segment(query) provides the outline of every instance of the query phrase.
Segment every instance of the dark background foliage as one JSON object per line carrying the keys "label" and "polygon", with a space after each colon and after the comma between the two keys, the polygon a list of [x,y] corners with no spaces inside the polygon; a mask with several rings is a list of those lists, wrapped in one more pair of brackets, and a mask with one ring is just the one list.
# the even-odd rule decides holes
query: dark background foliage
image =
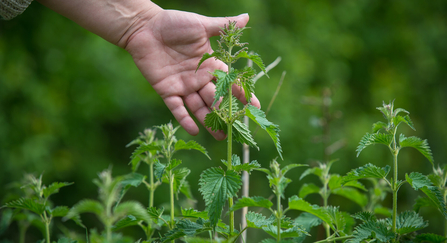
{"label": "dark background foliage", "polygon": [[[375,108],[395,99],[395,105],[409,110],[417,131],[401,128],[401,133],[428,139],[436,164],[445,164],[447,157],[447,130],[444,125],[447,120],[447,2],[440,0],[427,1],[309,0],[204,0],[188,1],[154,1],[163,8],[190,11],[209,16],[231,16],[246,12],[250,14],[249,28],[241,40],[250,43],[249,48],[261,55],[267,65],[281,55],[283,61],[269,73],[271,79],[263,78],[257,82],[256,93],[265,109],[271,98],[283,71],[287,72],[284,83],[268,117],[273,122],[280,125],[284,159],[281,163],[312,163],[323,158],[321,118],[321,107],[308,105],[309,97],[320,98],[325,88],[331,92],[331,110],[339,117],[331,123],[331,143],[343,139],[344,146],[330,157],[340,159],[334,166],[333,173],[343,174],[354,168],[370,162],[382,167],[393,160],[385,147],[375,146],[367,149],[356,159],[355,149],[361,137],[371,130],[371,123],[384,119]],[[76,182],[53,197],[55,204],[71,206],[83,198],[96,198],[97,190],[91,181],[99,171],[113,165],[114,176],[130,172],[129,159],[132,149],[124,147],[145,128],[171,121],[177,124],[161,99],[137,70],[130,56],[123,50],[88,32],[67,19],[34,2],[26,12],[12,21],[0,21],[0,198],[2,204],[9,199],[11,182],[19,181],[25,173],[44,174],[44,182],[63,181]],[[203,128],[197,137],[191,137],[180,128],[177,137],[186,140],[194,139],[206,147],[213,160],[209,161],[199,153],[183,152],[177,156],[193,171],[189,177],[199,210],[204,208],[197,186],[199,175],[203,169],[219,165],[221,159],[225,158],[226,143],[215,141]],[[400,154],[400,176],[409,171],[431,172],[430,163],[415,150],[407,149]],[[252,150],[251,157],[265,166],[278,155],[268,136],[261,131],[255,136],[261,151]],[[268,184],[263,174],[253,172],[251,195],[269,196]],[[400,210],[409,210],[417,195],[406,185],[400,192]],[[289,196],[297,193],[302,183],[312,181],[311,177],[298,181],[302,169],[298,169],[289,175],[294,181],[287,190]],[[433,223],[442,219],[433,210],[421,211],[431,222],[431,231],[441,233],[441,225]],[[143,187],[129,191],[127,197],[147,203],[147,194]],[[361,210],[336,196],[329,201],[334,205],[342,203],[341,209],[352,213]],[[156,205],[161,206],[165,199],[162,186],[157,193]],[[94,228],[97,222],[93,219],[87,225]],[[143,233],[135,230],[136,239]],[[391,198],[386,198],[386,204],[391,205]],[[313,203],[321,203],[317,197]]]}

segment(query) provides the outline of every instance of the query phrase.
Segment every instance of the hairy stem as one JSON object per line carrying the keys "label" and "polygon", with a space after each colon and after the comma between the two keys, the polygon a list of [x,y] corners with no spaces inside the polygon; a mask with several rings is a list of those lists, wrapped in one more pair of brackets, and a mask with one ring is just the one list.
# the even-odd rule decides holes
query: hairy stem
{"label": "hairy stem", "polygon": [[[232,168],[232,86],[231,83],[228,91],[229,93],[229,111],[227,127],[227,138],[228,142],[227,147],[227,159],[228,165],[227,170],[231,170]],[[230,237],[233,233],[234,229],[234,212],[230,212],[230,226],[229,233]],[[231,196],[229,199],[229,207],[231,208],[233,205],[233,199]],[[231,70],[231,63],[232,62],[228,63],[228,70]],[[229,50],[230,56],[232,51],[232,47],[230,45]]]}
{"label": "hairy stem", "polygon": [[[324,180],[322,195],[323,199],[323,204],[324,208],[327,208],[328,206],[328,199],[329,195],[328,190],[328,184],[327,173],[328,173],[327,171]],[[328,223],[324,222],[324,226],[326,233],[326,238],[328,238],[331,236],[330,233],[330,226]]]}
{"label": "hairy stem", "polygon": [[50,222],[47,217],[46,214],[47,213],[44,213],[45,225],[46,236],[44,237],[46,237],[46,241],[47,243],[51,243],[50,238]]}
{"label": "hairy stem", "polygon": [[391,149],[393,156],[393,184],[392,188],[393,192],[393,205],[392,226],[392,230],[395,234],[396,232],[397,206],[397,193],[399,188],[398,187],[398,158],[397,158],[399,150],[398,149],[396,141],[396,134],[397,126],[394,130],[393,137],[393,148]]}
{"label": "hairy stem", "polygon": [[172,171],[170,171],[169,174],[170,193],[170,228],[173,229],[175,225],[174,216],[174,209],[175,211],[174,204],[174,184]]}
{"label": "hairy stem", "polygon": [[277,242],[280,242],[281,240],[281,220],[282,216],[281,203],[281,195],[279,194],[275,195],[277,196]]}
{"label": "hairy stem", "polygon": [[154,201],[154,176],[153,163],[150,163],[149,166],[150,185],[150,189],[149,202],[149,207],[153,207]]}

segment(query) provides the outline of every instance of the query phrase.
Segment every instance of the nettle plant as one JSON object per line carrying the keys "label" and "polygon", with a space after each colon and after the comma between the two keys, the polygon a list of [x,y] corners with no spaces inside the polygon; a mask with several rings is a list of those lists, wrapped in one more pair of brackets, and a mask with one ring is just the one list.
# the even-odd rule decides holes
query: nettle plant
{"label": "nettle plant", "polygon": [[[444,188],[445,184],[445,172],[440,172],[434,176],[428,177],[418,172],[407,173],[404,180],[398,179],[398,155],[402,148],[411,147],[417,149],[434,167],[432,154],[427,141],[414,136],[408,137],[402,134],[397,135],[397,130],[400,124],[405,124],[414,130],[414,126],[409,116],[409,112],[401,108],[394,109],[394,101],[377,108],[385,116],[386,122],[379,121],[373,124],[373,133],[367,133],[361,140],[357,150],[357,157],[368,145],[381,144],[387,146],[393,158],[392,166],[393,170],[392,177],[388,180],[388,175],[391,169],[389,165],[382,168],[369,164],[353,170],[346,175],[342,180],[342,184],[346,184],[352,181],[367,178],[375,178],[384,180],[391,190],[393,203],[391,218],[381,219],[378,220],[372,212],[363,212],[355,214],[354,218],[362,221],[362,224],[356,227],[353,236],[350,242],[376,241],[381,242],[443,242],[446,238],[432,234],[422,234],[416,235],[415,232],[428,226],[428,222],[424,220],[416,211],[407,211],[399,214],[397,209],[398,193],[400,187],[406,183],[410,184],[415,190],[419,190],[426,194],[427,198],[417,200],[436,207],[446,220],[447,218],[447,211],[445,203],[445,192],[441,193],[440,188]],[[436,182],[434,185],[432,180]],[[406,114],[403,116],[399,114]]]}

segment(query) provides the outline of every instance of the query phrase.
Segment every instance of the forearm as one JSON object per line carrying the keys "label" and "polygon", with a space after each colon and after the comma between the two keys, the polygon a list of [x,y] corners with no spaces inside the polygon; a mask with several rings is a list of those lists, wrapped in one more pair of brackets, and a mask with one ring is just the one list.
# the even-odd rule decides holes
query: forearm
{"label": "forearm", "polygon": [[152,17],[162,10],[159,6],[148,0],[37,0],[42,4],[75,22],[86,29],[100,36],[106,40],[125,49],[130,36],[144,25]]}

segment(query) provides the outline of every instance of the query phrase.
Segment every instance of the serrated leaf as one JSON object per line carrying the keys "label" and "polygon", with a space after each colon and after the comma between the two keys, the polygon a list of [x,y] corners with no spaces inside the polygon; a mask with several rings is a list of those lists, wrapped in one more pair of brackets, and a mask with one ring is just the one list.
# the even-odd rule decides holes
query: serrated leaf
{"label": "serrated leaf", "polygon": [[154,175],[156,180],[158,181],[162,181],[162,179],[166,169],[166,165],[163,164],[158,161],[154,164]]}
{"label": "serrated leaf", "polygon": [[203,171],[199,180],[200,189],[199,189],[204,198],[208,211],[209,219],[210,217],[211,224],[214,228],[220,218],[223,208],[227,199],[231,197],[235,197],[242,183],[240,176],[236,172],[232,171],[224,171],[220,168],[211,168]]}
{"label": "serrated leaf", "polygon": [[246,116],[248,117],[256,123],[263,129],[267,132],[272,139],[277,149],[279,155],[280,155],[281,159],[283,159],[282,154],[282,150],[279,137],[279,130],[280,132],[279,126],[272,123],[266,119],[266,116],[264,112],[256,107],[251,105],[248,105],[246,111]]}
{"label": "serrated leaf", "polygon": [[422,229],[428,226],[428,221],[424,221],[423,218],[413,211],[408,211],[401,213],[396,219],[396,231],[397,233],[402,235],[417,231]]}
{"label": "serrated leaf", "polygon": [[46,188],[43,188],[43,193],[45,198],[47,198],[51,195],[57,193],[58,193],[60,188],[74,184],[75,183],[65,182],[54,182]]}
{"label": "serrated leaf", "polygon": [[194,197],[191,190],[191,187],[188,181],[186,180],[185,180],[182,185],[180,189],[180,193],[181,193],[187,197],[189,199],[195,200],[194,199]]}
{"label": "serrated leaf", "polygon": [[317,176],[320,177],[321,177],[323,170],[321,168],[317,167],[314,167],[312,168],[307,169],[301,174],[300,179],[300,180],[307,176],[312,174]]}
{"label": "serrated leaf", "polygon": [[406,147],[412,147],[416,149],[429,160],[433,167],[433,158],[431,150],[428,144],[427,140],[423,140],[419,138],[414,136],[410,137],[406,137],[402,134],[400,134],[399,139],[399,144],[401,148]]}
{"label": "serrated leaf", "polygon": [[247,77],[243,76],[240,78],[241,82],[240,83],[242,88],[244,91],[245,98],[247,103],[249,103],[251,102],[251,98],[254,93],[255,88],[255,84],[252,78],[252,75],[251,77]]}
{"label": "serrated leaf", "polygon": [[[309,213],[303,212],[305,213],[301,213],[295,220],[295,224],[297,225],[301,225],[307,232],[310,232],[311,228],[321,225],[321,224],[323,221],[314,215]],[[294,243],[302,243],[307,235],[303,235],[297,238],[294,238]]]}
{"label": "serrated leaf", "polygon": [[104,214],[104,208],[101,203],[95,200],[88,199],[84,199],[72,207],[68,213],[64,218],[64,220],[75,218],[81,214],[84,213],[92,213],[97,215],[100,219],[100,220],[104,220],[105,215]]}
{"label": "serrated leaf", "polygon": [[254,160],[249,163],[240,164],[233,167],[233,170],[237,171],[235,172],[247,171],[249,173],[253,170],[261,167],[261,165],[255,160]]}
{"label": "serrated leaf", "polygon": [[384,129],[387,130],[387,126],[389,126],[385,123],[380,121],[373,124],[373,126],[372,131],[373,129],[373,133],[377,133],[380,129]]}
{"label": "serrated leaf", "polygon": [[127,215],[127,216],[117,221],[112,227],[113,230],[118,230],[126,227],[138,225],[138,224],[140,221],[135,216],[131,215]]}
{"label": "serrated leaf", "polygon": [[302,211],[313,214],[322,220],[330,225],[333,230],[335,230],[332,224],[332,220],[327,211],[323,208],[322,208],[317,205],[312,205],[308,202],[294,195],[290,198],[289,199],[289,209]]}
{"label": "serrated leaf", "polygon": [[212,103],[211,107],[214,107],[217,102],[218,102],[220,97],[225,97],[228,93],[229,89],[236,78],[237,74],[232,70],[228,73],[221,70],[215,70],[212,75],[216,77],[216,89],[213,103]]}
{"label": "serrated leaf", "polygon": [[236,57],[237,58],[246,58],[252,60],[267,76],[268,77],[265,67],[265,66],[261,58],[258,54],[254,53],[255,54],[250,54],[245,51],[240,51]]}
{"label": "serrated leaf", "polygon": [[415,239],[415,242],[425,242],[438,243],[442,243],[446,241],[447,239],[446,237],[439,235],[438,235],[431,233],[421,233],[423,234],[418,234]]}
{"label": "serrated leaf", "polygon": [[271,217],[267,219],[264,215],[250,211],[246,214],[247,227],[253,228],[262,229],[262,227],[272,224],[276,221],[276,218],[272,217]]}
{"label": "serrated leaf", "polygon": [[202,153],[208,157],[210,159],[211,159],[208,154],[205,148],[193,140],[186,142],[183,140],[178,140],[175,144],[175,151],[182,150],[192,150],[190,149],[196,150]]}
{"label": "serrated leaf", "polygon": [[[303,235],[308,235],[308,234],[305,230],[298,226],[293,226],[295,227],[284,230],[281,229],[280,234],[282,239],[283,238],[299,237]],[[268,225],[263,227],[262,229],[267,233],[276,238],[277,238],[278,233],[278,229],[276,225],[270,224]]]}
{"label": "serrated leaf", "polygon": [[212,112],[207,114],[205,117],[205,126],[211,128],[212,131],[222,131],[226,132],[226,126],[225,121],[223,121],[221,117],[216,113],[218,112],[217,110],[213,110]]}
{"label": "serrated leaf", "polygon": [[[222,110],[229,109],[230,101],[230,96],[224,96],[221,103],[219,105],[219,110]],[[238,101],[236,97],[232,96],[231,96],[232,114],[236,113],[239,109],[238,105]]]}
{"label": "serrated leaf", "polygon": [[415,200],[415,204],[413,205],[413,209],[415,212],[419,212],[420,208],[425,207],[432,207],[437,208],[436,204],[430,199],[426,197],[422,197],[418,196],[419,197]]}
{"label": "serrated leaf", "polygon": [[409,115],[404,116],[404,117],[398,115],[394,117],[393,118],[393,122],[396,127],[402,123],[402,122],[408,125],[411,129],[416,130],[414,127],[414,126],[409,116]]}
{"label": "serrated leaf", "polygon": [[136,166],[137,163],[141,160],[140,155],[146,152],[157,151],[161,149],[161,147],[156,145],[155,143],[148,144],[144,143],[142,143],[135,149],[130,158],[131,158],[130,164],[132,164],[132,167]]}
{"label": "serrated leaf", "polygon": [[259,149],[251,134],[251,133],[246,124],[238,120],[236,120],[233,124],[232,135],[233,133],[233,139],[238,142],[242,144],[246,144],[252,147]]}
{"label": "serrated leaf", "polygon": [[146,222],[150,222],[151,221],[150,216],[145,208],[139,202],[133,201],[126,201],[117,206],[113,212],[114,220],[115,221],[125,216],[130,215],[135,216],[138,220],[142,220]]}
{"label": "serrated leaf", "polygon": [[387,224],[385,222],[381,221],[368,221],[356,227],[355,226],[355,230],[353,234],[353,238],[350,239],[346,242],[353,243],[360,243],[364,241],[362,240],[369,239],[373,236],[380,242],[389,242],[393,239],[395,238],[395,234],[390,230],[387,228]]}
{"label": "serrated leaf", "polygon": [[124,196],[125,194],[132,186],[137,187],[145,180],[146,176],[143,175],[138,173],[130,173],[125,175],[118,178],[116,179],[120,181],[120,188],[121,188],[116,201],[115,206],[116,207]]}
{"label": "serrated leaf", "polygon": [[377,219],[373,212],[365,211],[363,212],[359,212],[351,216],[353,217],[353,218],[361,220],[364,222],[371,221],[376,221]]}
{"label": "serrated leaf", "polygon": [[435,204],[437,208],[443,215],[447,220],[447,210],[444,198],[438,188],[432,184],[430,180],[425,176],[418,172],[412,172],[410,175],[406,174],[406,181],[416,190],[420,190],[425,193],[430,200]]}
{"label": "serrated leaf", "polygon": [[190,173],[191,172],[190,169],[186,168],[181,168],[179,169],[174,171],[174,191],[177,195],[181,190],[183,188],[187,195],[184,196],[188,196],[191,197],[189,185],[186,180],[186,178]]}
{"label": "serrated leaf", "polygon": [[316,194],[320,193],[320,188],[314,184],[312,183],[308,183],[310,184],[304,183],[306,184],[303,184],[300,190],[298,195],[299,197],[304,199],[307,195],[312,194]]}
{"label": "serrated leaf", "polygon": [[198,211],[192,208],[188,209],[183,209],[182,207],[181,212],[182,210],[182,216],[186,218],[200,218],[207,219],[208,215],[209,214],[205,211]]}
{"label": "serrated leaf", "polygon": [[50,212],[49,212],[52,217],[65,217],[68,213],[70,209],[66,206],[58,206],[50,210]]}
{"label": "serrated leaf", "polygon": [[269,209],[269,208],[273,206],[273,203],[268,199],[262,197],[256,196],[254,197],[244,197],[239,199],[233,206],[230,210],[231,211],[235,211],[242,208],[247,207],[260,207]]}
{"label": "serrated leaf", "polygon": [[390,171],[391,168],[388,165],[382,168],[376,166],[372,164],[365,164],[367,165],[352,170],[345,176],[342,179],[342,183],[343,185],[350,181],[362,179],[367,178],[377,178],[381,179],[382,178],[386,178],[386,177]]}
{"label": "serrated leaf", "polygon": [[374,134],[366,133],[362,138],[356,150],[357,154],[357,158],[363,149],[364,150],[368,145],[382,144],[388,146],[390,145],[393,139],[392,135],[391,134],[379,133],[372,133]]}
{"label": "serrated leaf", "polygon": [[170,173],[168,172],[172,171],[181,164],[182,164],[182,161],[178,159],[171,159],[168,164],[167,164],[165,169],[165,173]]}
{"label": "serrated leaf", "polygon": [[308,166],[307,164],[289,164],[285,166],[281,169],[281,174],[284,176],[292,169],[299,167]]}
{"label": "serrated leaf", "polygon": [[201,219],[199,219],[195,222],[185,219],[183,219],[178,221],[174,229],[168,231],[160,241],[163,242],[173,241],[174,240],[184,236],[193,236],[202,232],[208,231],[212,229],[211,228],[204,226],[204,221]]}
{"label": "serrated leaf", "polygon": [[[338,207],[333,206],[329,206],[325,208],[325,209],[327,213],[331,219],[331,223],[335,226],[334,227],[339,234],[343,232],[345,232],[344,231],[346,224],[345,215],[340,212]],[[347,215],[346,215],[347,217],[351,217]]]}
{"label": "serrated leaf", "polygon": [[368,198],[365,194],[361,193],[357,190],[353,188],[347,187],[340,187],[342,188],[337,188],[331,191],[333,194],[341,196],[346,198],[356,203],[361,207],[365,207],[366,206],[368,202]]}
{"label": "serrated leaf", "polygon": [[19,198],[19,199],[9,202],[4,205],[4,207],[20,209],[23,209],[31,211],[39,215],[43,214],[43,213],[45,209],[45,205],[42,204],[37,202],[32,199],[26,198]]}
{"label": "serrated leaf", "polygon": [[203,54],[202,58],[201,59],[198,64],[197,69],[196,67],[196,72],[204,61],[212,57],[218,58],[221,55],[220,52],[215,52],[211,53],[207,53]]}

